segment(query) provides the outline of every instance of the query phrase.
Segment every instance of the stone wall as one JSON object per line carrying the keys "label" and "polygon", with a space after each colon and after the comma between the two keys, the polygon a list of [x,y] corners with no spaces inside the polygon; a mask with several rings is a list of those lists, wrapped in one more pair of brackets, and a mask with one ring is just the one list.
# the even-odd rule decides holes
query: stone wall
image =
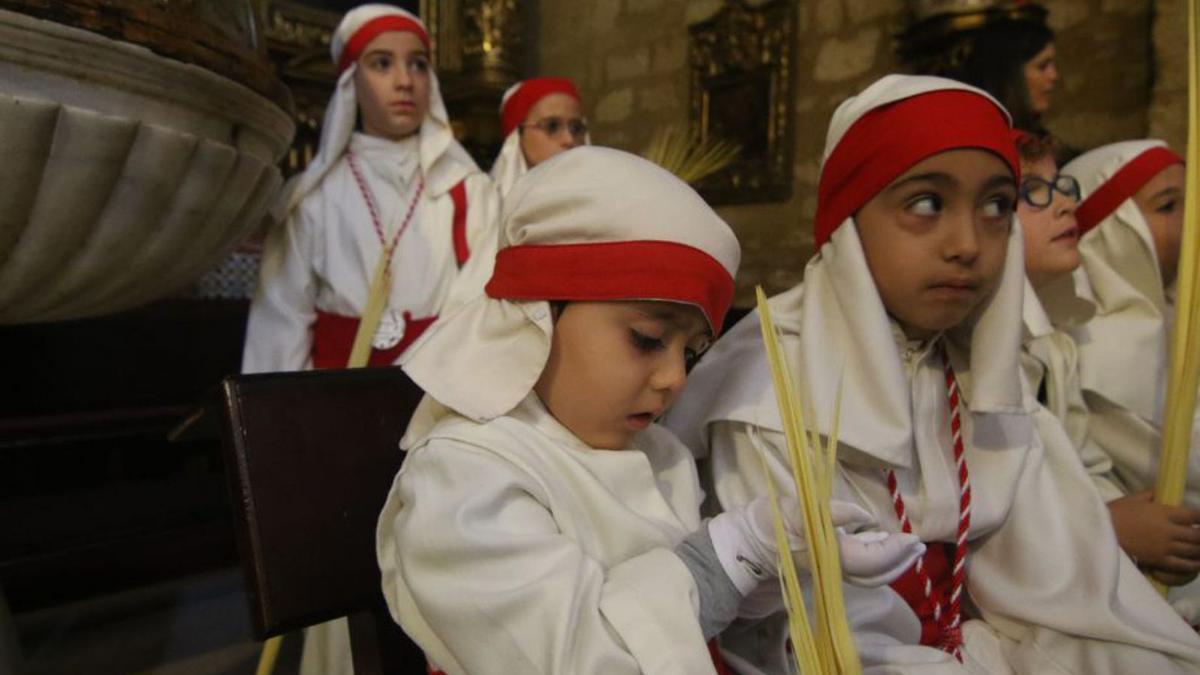
{"label": "stone wall", "polygon": [[1152,22],[1152,31],[1155,66],[1151,101],[1149,109],[1149,136],[1167,141],[1174,149],[1182,154],[1186,150],[1187,132],[1187,13],[1185,0],[1156,0]]}
{"label": "stone wall", "polygon": [[[717,208],[736,230],[744,250],[736,302],[750,304],[755,283],[775,293],[799,281],[812,250],[811,223],[827,124],[837,104],[883,74],[897,70],[893,38],[903,29],[907,17],[904,0],[801,0],[796,3],[797,20],[794,95],[794,191],[789,201]],[[540,0],[538,59],[542,73],[570,76],[579,83],[595,142],[640,152],[660,126],[688,123],[687,25],[710,15],[721,0]],[[1047,125],[1072,145],[1083,148],[1154,133],[1180,144],[1186,126],[1181,107],[1186,99],[1182,14],[1185,0],[1047,0],[1051,25],[1057,31],[1062,83]]]}
{"label": "stone wall", "polygon": [[1050,10],[1049,23],[1056,33],[1056,46],[1059,56],[1060,86],[1055,95],[1054,106],[1046,121],[1047,127],[1070,145],[1080,149],[1086,149],[1114,141],[1146,136],[1148,126],[1148,109],[1153,69],[1153,51],[1151,45],[1151,18],[1153,2],[1149,0],[1052,0],[1042,3]]}

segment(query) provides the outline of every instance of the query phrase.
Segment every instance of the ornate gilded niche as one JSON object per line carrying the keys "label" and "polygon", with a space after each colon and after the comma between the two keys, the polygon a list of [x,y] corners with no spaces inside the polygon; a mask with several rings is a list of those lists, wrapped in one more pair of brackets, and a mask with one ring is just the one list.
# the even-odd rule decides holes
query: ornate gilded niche
{"label": "ornate gilded niche", "polygon": [[500,134],[498,107],[504,90],[522,76],[525,59],[523,29],[528,22],[526,3],[521,0],[421,0],[421,14],[434,39],[434,57],[445,101],[459,140],[485,169],[491,165],[503,141]]}
{"label": "ornate gilded niche", "polygon": [[689,58],[691,99],[690,126],[703,140],[713,136],[739,143],[742,149],[738,159],[725,169],[703,180],[698,189],[713,204],[727,204],[787,200],[792,192],[792,67],[795,14],[793,0],[725,0],[715,12],[689,27]]}

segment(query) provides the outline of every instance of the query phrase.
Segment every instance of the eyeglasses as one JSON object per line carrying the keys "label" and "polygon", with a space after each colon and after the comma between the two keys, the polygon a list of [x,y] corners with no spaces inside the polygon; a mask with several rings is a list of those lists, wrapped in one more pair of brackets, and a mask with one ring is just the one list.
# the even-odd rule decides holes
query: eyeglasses
{"label": "eyeglasses", "polygon": [[1076,179],[1071,176],[1059,174],[1051,182],[1038,177],[1029,177],[1022,180],[1019,192],[1022,199],[1031,206],[1037,208],[1044,208],[1050,205],[1053,200],[1053,192],[1056,191],[1066,196],[1078,201],[1081,195],[1080,187]]}
{"label": "eyeglasses", "polygon": [[565,119],[560,117],[553,116],[544,118],[533,124],[523,124],[518,126],[523,130],[530,127],[538,129],[550,137],[555,137],[565,129],[574,139],[582,139],[588,134],[588,126],[586,120],[582,118]]}

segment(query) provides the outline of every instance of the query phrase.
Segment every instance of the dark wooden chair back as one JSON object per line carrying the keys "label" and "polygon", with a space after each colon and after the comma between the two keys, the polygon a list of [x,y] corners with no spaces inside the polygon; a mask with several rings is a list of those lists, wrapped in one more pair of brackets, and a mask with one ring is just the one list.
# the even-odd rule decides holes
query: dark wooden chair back
{"label": "dark wooden chair back", "polygon": [[403,457],[398,443],[423,393],[398,367],[231,376],[222,381],[220,425],[231,490],[238,547],[246,578],[255,635],[259,640],[341,616],[349,616],[356,673],[425,673],[423,654],[392,621],[383,602],[375,550],[376,521]]}

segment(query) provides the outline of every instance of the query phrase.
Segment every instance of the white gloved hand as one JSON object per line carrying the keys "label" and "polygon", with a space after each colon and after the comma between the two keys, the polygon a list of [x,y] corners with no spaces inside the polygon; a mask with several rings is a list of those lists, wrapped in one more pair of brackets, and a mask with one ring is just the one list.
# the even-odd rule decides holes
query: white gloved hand
{"label": "white gloved hand", "polygon": [[[743,507],[729,510],[709,520],[709,534],[722,567],[743,596],[748,595],[763,580],[778,576],[778,552],[774,530],[774,515],[768,497],[759,497]],[[914,535],[878,533],[848,534],[844,532],[875,524],[868,511],[853,503],[834,500],[830,504],[832,524],[839,529],[839,550],[842,557],[843,572],[852,583],[870,586],[885,584],[901,575],[924,550],[924,546]],[[806,546],[798,501],[784,497],[780,502],[792,556],[805,554]],[[807,569],[806,561],[800,564]]]}
{"label": "white gloved hand", "polygon": [[[742,594],[746,595],[756,587],[761,580],[778,577],[778,552],[774,529],[774,515],[770,501],[766,496],[755,499],[745,506],[725,511],[709,521],[709,533],[719,560],[726,573]],[[794,555],[807,551],[797,500],[784,497],[780,503],[790,548]],[[835,501],[831,503],[832,521],[836,527],[854,529],[874,523],[870,514],[860,507],[848,502]]]}
{"label": "white gloved hand", "polygon": [[849,582],[859,586],[874,587],[889,584],[905,573],[927,549],[915,534],[873,531],[849,534],[838,528],[839,549],[843,574]]}

